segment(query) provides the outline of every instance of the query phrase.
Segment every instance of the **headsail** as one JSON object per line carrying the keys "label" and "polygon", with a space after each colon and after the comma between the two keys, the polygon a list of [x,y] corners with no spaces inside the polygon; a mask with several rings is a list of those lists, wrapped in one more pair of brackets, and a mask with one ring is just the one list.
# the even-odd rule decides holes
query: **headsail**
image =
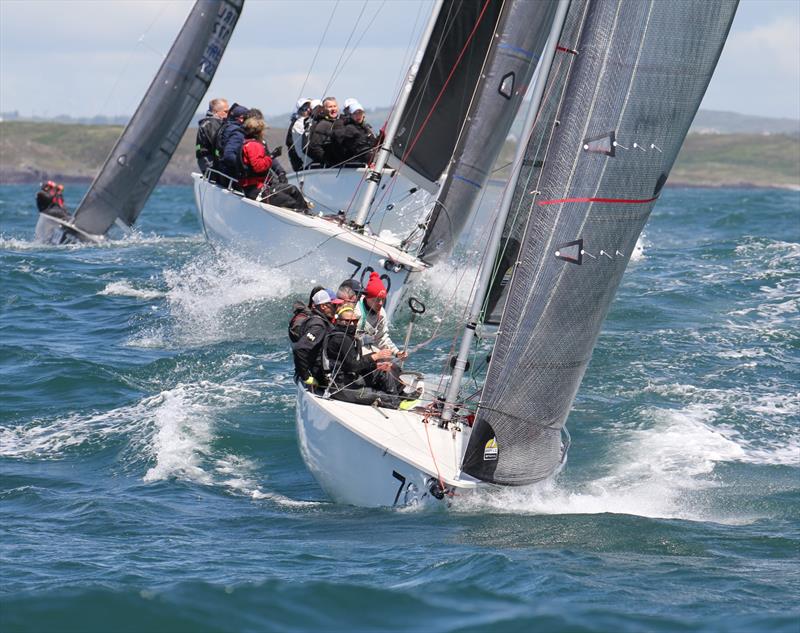
{"label": "headsail", "polygon": [[407,105],[402,114],[397,135],[392,145],[392,153],[404,162],[421,179],[421,183],[432,190],[446,168],[454,150],[470,104],[503,7],[510,0],[454,0],[446,3],[440,11],[415,79]]}
{"label": "headsail", "polygon": [[245,0],[197,0],[179,34],[141,102],[76,211],[75,226],[89,234],[102,235],[118,220],[129,226],[134,223],[178,145],[212,79],[241,12]]}
{"label": "headsail", "polygon": [[[602,324],[643,225],[660,194],[714,70],[736,10],[737,0],[672,0],[617,0],[589,3],[575,50],[563,52],[575,56],[555,129],[535,188],[521,178],[515,184],[528,212],[520,250],[476,418],[463,463],[464,472],[483,480],[508,485],[523,485],[552,475],[561,460],[560,434],[590,357]],[[574,3],[572,9],[583,10],[582,3]]]}
{"label": "headsail", "polygon": [[540,2],[510,1],[504,4],[494,38],[473,99],[465,116],[469,123],[465,125],[452,158],[447,176],[440,190],[423,239],[420,255],[426,262],[432,263],[445,257],[450,253],[469,219],[478,196],[490,177],[490,171],[504,143],[541,55],[542,49],[547,39],[557,4],[557,0],[547,0]]}

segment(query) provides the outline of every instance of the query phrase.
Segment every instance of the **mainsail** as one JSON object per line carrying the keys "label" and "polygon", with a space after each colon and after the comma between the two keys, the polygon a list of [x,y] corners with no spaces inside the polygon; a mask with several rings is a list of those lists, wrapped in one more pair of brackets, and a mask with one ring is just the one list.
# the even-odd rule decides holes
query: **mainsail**
{"label": "mainsail", "polygon": [[102,236],[118,220],[129,226],[134,223],[178,145],[212,79],[241,12],[245,0],[197,0],[179,34],[141,102],[76,211],[74,224],[84,232]]}
{"label": "mainsail", "polygon": [[553,474],[562,458],[560,434],[586,368],[603,321],[639,235],[663,187],[714,70],[735,13],[738,0],[649,0],[601,0],[589,3],[574,2],[569,13],[580,16],[577,43],[560,52],[574,57],[538,177],[532,184],[522,177],[515,182],[519,199],[527,200],[524,231],[476,419],[462,465],[465,472],[482,480],[507,485],[529,484]]}
{"label": "mainsail", "polygon": [[507,1],[504,5],[492,44],[472,101],[464,115],[467,122],[461,133],[446,177],[441,187],[421,244],[420,255],[427,263],[434,263],[450,253],[469,219],[476,199],[490,177],[490,171],[505,141],[537,64],[548,36],[557,5],[557,0],[548,0],[540,2]]}

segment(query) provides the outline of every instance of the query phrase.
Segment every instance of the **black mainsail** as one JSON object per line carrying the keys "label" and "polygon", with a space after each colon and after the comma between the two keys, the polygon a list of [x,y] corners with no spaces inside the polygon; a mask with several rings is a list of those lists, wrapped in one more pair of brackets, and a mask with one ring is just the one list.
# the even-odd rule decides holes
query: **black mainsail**
{"label": "black mainsail", "polygon": [[245,0],[197,0],[182,28],[141,102],[76,211],[74,223],[81,231],[95,235],[104,235],[117,220],[129,227],[134,223],[177,147],[213,77],[241,12]]}
{"label": "black mainsail", "polygon": [[[648,0],[598,0],[590,3],[574,2],[569,14],[581,16],[577,42],[560,53],[574,56],[535,186],[522,177],[514,184],[527,212],[509,291],[472,432],[462,465],[464,472],[485,481],[506,485],[524,485],[548,477],[557,469],[562,458],[560,435],[605,317],[642,228],[658,198],[713,73],[735,13],[738,0]],[[530,143],[540,145],[540,139],[532,137]]]}
{"label": "black mainsail", "polygon": [[419,256],[430,264],[439,261],[450,253],[471,216],[476,200],[490,177],[490,171],[506,139],[539,60],[550,30],[557,4],[557,0],[543,0],[539,2],[509,1],[504,4],[486,62],[481,73],[470,107],[464,114],[466,121],[451,160],[447,175],[441,187],[423,238]]}

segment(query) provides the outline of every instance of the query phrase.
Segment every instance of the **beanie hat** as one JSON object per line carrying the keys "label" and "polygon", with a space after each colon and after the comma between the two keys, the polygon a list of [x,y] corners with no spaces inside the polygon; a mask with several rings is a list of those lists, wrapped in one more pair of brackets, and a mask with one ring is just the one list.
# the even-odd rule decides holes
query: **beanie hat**
{"label": "beanie hat", "polygon": [[386,289],[377,272],[373,271],[370,275],[369,281],[366,286],[365,291],[365,296],[368,298],[385,299],[387,295]]}

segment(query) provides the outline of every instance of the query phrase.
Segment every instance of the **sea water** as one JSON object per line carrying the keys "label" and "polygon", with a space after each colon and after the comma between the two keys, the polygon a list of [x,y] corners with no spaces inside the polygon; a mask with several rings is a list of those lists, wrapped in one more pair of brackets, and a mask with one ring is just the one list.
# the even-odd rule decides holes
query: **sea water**
{"label": "sea water", "polygon": [[[800,314],[800,192],[772,190],[666,189],[655,209],[605,325],[568,422],[573,441],[567,466],[557,479],[537,486],[454,500],[449,508],[361,509],[331,503],[305,468],[296,443],[292,365],[285,332],[291,300],[309,289],[293,286],[290,276],[211,249],[203,239],[188,187],[159,187],[142,213],[136,235],[98,246],[43,246],[32,243],[35,187],[18,185],[0,187],[0,625],[6,631],[366,631],[797,631],[800,627]],[[469,293],[470,266],[451,264],[434,269],[414,291],[429,304],[412,337],[426,346],[411,356],[411,366],[438,377],[451,349],[458,314]],[[399,314],[394,338],[402,340],[409,317]],[[68,186],[67,202],[75,205],[82,192]]]}

